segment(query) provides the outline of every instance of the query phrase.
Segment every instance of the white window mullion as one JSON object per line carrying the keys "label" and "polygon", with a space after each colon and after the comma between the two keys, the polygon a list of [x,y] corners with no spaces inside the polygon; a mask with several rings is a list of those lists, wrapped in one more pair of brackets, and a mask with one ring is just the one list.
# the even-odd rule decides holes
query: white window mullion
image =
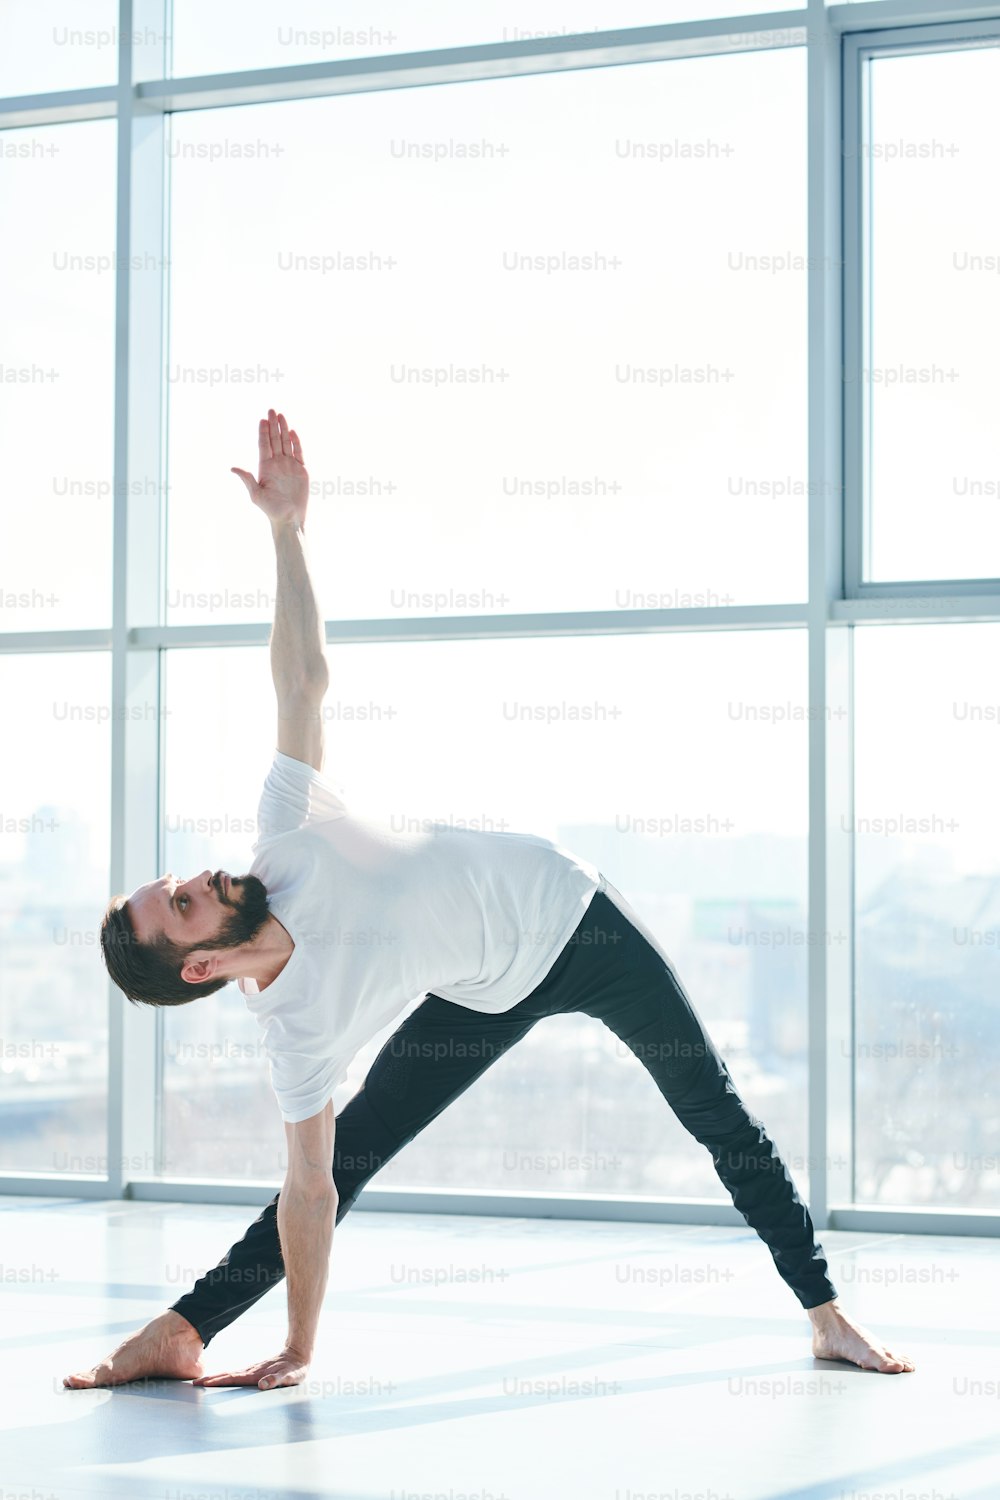
{"label": "white window mullion", "polygon": [[[164,7],[153,0],[121,0],[119,15],[120,42],[116,328],[116,358],[112,778],[112,889],[127,891],[156,873],[159,837],[158,787],[162,714],[158,650],[131,644],[130,631],[161,623],[161,541],[163,496],[161,454],[162,307],[164,272],[164,115],[135,108],[132,80],[132,39],[135,28]],[[156,1020],[147,1008],[133,1007],[110,985],[108,1134],[109,1188],[115,1194],[125,1193],[130,1177],[155,1170]]]}

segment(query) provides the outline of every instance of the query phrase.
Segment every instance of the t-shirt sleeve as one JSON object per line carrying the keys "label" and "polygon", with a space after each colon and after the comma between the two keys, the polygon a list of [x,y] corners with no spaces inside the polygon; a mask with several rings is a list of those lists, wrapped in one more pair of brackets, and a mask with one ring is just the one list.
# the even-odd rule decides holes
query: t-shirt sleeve
{"label": "t-shirt sleeve", "polygon": [[346,815],[347,810],[342,787],[307,764],[277,751],[265,781],[258,809],[258,837],[253,849],[258,850],[266,841],[283,834]]}
{"label": "t-shirt sleeve", "polygon": [[347,1079],[350,1058],[339,1057],[317,1058],[308,1054],[283,1052],[269,1058],[269,1068],[272,1085],[284,1123],[297,1123],[313,1116],[323,1110],[336,1088]]}

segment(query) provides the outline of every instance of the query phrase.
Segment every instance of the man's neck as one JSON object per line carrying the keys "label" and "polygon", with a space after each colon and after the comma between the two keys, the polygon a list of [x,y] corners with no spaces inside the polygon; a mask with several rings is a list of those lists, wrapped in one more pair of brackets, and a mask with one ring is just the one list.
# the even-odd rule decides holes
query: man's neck
{"label": "man's neck", "polygon": [[266,922],[253,942],[244,946],[236,956],[237,979],[253,979],[259,991],[266,989],[282,971],[290,958],[295,946],[293,939],[277,918],[270,913]]}

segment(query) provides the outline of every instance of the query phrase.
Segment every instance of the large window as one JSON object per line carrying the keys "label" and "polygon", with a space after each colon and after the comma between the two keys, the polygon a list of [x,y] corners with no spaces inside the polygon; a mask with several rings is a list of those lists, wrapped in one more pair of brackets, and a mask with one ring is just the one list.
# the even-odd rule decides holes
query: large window
{"label": "large window", "polygon": [[997,952],[1000,941],[1000,813],[994,793],[1000,709],[990,678],[1000,641],[1000,624],[859,630],[856,649],[857,735],[857,973],[855,1045],[857,1170],[856,1193],[860,1202],[989,1208],[1000,1207],[1000,1183],[995,1145],[1000,1118],[995,1082],[1000,1023],[996,1002]]}
{"label": "large window", "polygon": [[112,430],[114,402],[115,215],[115,126],[103,120],[0,133],[0,200],[7,229],[0,241],[0,319],[4,332],[0,349],[0,433],[4,451],[3,542],[0,551],[0,631],[62,629],[109,624],[111,615]]}
{"label": "large window", "polygon": [[[357,811],[389,818],[463,819],[546,835],[595,863],[635,906],[666,948],[750,1106],[766,1123],[822,1224],[906,1228],[944,1211],[958,1227],[1000,1226],[991,1077],[997,823],[990,796],[998,708],[988,682],[1000,630],[1000,481],[995,449],[998,212],[991,204],[1000,14],[941,25],[898,5],[890,32],[869,0],[808,14],[706,0],[633,0],[612,16],[594,0],[542,0],[520,16],[498,3],[363,6],[135,0],[127,29],[113,0],[0,4],[0,439],[5,457],[0,560],[0,1079],[2,1174],[31,1190],[196,1195],[283,1175],[285,1142],[259,1035],[236,987],[170,1012],[131,1009],[105,980],[96,935],[106,897],[161,872],[250,866],[259,793],[275,744],[267,643],[275,580],[268,530],[230,468],[253,466],[257,417],[273,404],[300,429],[313,482],[309,545],[330,640],[329,762]],[[685,1134],[637,1059],[594,1019],[568,1014],[539,1025],[385,1169],[372,1186],[509,1193],[656,1200],[664,1217],[691,1214],[671,1200],[704,1198],[714,1220],[734,1221],[708,1155]],[[358,1052],[335,1107],[358,1090],[391,1025]]]}
{"label": "large window", "polygon": [[[0,996],[0,1171],[105,1175],[108,1068],[107,987],[97,957],[96,926],[108,895],[110,836],[111,656],[58,648],[66,633],[111,622],[113,375],[114,371],[115,125],[102,120],[0,132],[0,194],[6,231],[0,244],[0,445],[3,451],[2,542],[0,546],[0,637],[49,632],[56,650],[39,657],[0,654],[3,735],[0,739]],[[8,74],[15,52],[0,45],[0,66],[9,88],[34,86],[31,66],[58,62],[56,55],[25,43],[28,72],[14,80]],[[12,5],[2,20],[19,35],[30,31],[28,7]]]}
{"label": "large window", "polygon": [[969,579],[1000,576],[1000,470],[997,463],[996,420],[1000,383],[993,352],[1000,329],[1000,205],[982,185],[992,179],[1000,114],[1000,53],[993,47],[877,58],[870,65],[870,131],[858,147],[870,208],[870,335],[861,369],[848,369],[848,398],[866,404],[869,413],[868,506],[864,575],[867,580]]}
{"label": "large window", "polygon": [[[255,414],[273,403],[296,413],[316,491],[312,519],[318,577],[330,617],[399,617],[796,601],[806,596],[806,246],[803,51],[789,50],[179,115],[171,124],[170,493],[168,619],[176,624],[267,617],[272,613],[269,538],[242,522],[243,488],[228,468],[251,461]],[[245,216],[266,178],[268,207],[248,234]]]}
{"label": "large window", "polygon": [[[787,711],[805,700],[805,654],[801,631],[690,636],[403,644],[330,648],[333,689],[327,704],[328,766],[355,807],[401,828],[426,819],[540,833],[592,860],[639,910],[671,955],[689,992],[754,1107],[765,1115],[799,1177],[807,1176],[805,1085],[805,718]],[[503,1059],[379,1178],[399,1184],[696,1195],[722,1194],[707,1155],[686,1136],[637,1060],[599,1022],[574,1016],[549,1019]],[[261,782],[273,752],[274,718],[266,651],[170,652],[165,849],[168,869],[184,878],[204,867],[248,868]],[[284,1139],[254,1024],[235,988],[166,1014],[164,1170],[177,1174],[277,1175]],[[356,1091],[389,1028],[360,1053],[336,1102],[337,1109]],[[222,1128],[235,1111],[247,1124],[238,1132]]]}
{"label": "large window", "polygon": [[108,893],[110,718],[109,657],[103,654],[52,655],[39,659],[0,656],[0,699],[4,706],[5,733],[0,741],[0,1010],[0,1170],[103,1175],[106,1171],[107,988],[97,955],[96,930]]}

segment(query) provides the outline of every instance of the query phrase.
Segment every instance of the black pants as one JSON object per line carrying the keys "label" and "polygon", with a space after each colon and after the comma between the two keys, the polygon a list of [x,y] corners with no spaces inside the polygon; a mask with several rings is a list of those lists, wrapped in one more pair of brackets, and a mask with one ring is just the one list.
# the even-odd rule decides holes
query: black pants
{"label": "black pants", "polygon": [[[483,1014],[431,994],[405,1018],[371,1065],[364,1085],[336,1118],[333,1176],[339,1197],[337,1224],[346,1215],[366,1182],[544,1016],[578,1011],[601,1019],[643,1063],[684,1127],[710,1151],[716,1171],[743,1217],[768,1246],[778,1270],[805,1309],[837,1296],[807,1208],[764,1125],[748,1110],[662,948],[621,894],[606,881],[543,982],[527,997],[505,1013]],[[198,1332],[205,1344],[284,1277],[275,1196],[239,1242],[173,1306]]]}

